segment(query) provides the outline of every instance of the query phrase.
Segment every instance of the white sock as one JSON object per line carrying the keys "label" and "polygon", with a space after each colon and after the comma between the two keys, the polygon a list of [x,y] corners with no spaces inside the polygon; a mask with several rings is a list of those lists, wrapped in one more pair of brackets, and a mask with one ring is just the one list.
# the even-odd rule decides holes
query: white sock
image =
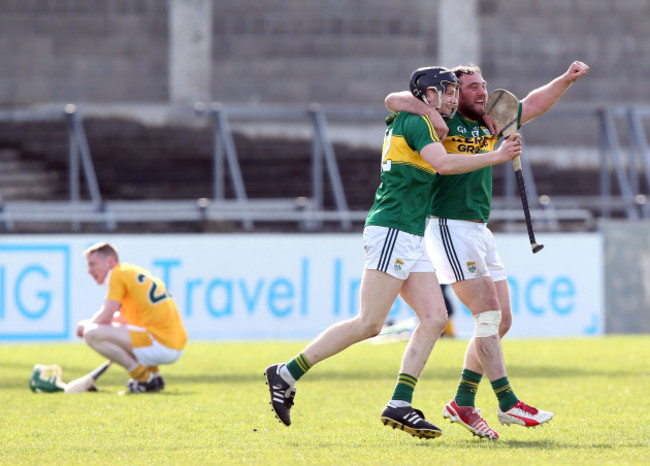
{"label": "white sock", "polygon": [[394,407],[392,408],[397,408],[411,406],[411,403],[403,400],[390,400],[387,406]]}
{"label": "white sock", "polygon": [[280,369],[280,376],[288,383],[292,386],[296,385],[296,381],[294,378],[288,370],[285,363]]}

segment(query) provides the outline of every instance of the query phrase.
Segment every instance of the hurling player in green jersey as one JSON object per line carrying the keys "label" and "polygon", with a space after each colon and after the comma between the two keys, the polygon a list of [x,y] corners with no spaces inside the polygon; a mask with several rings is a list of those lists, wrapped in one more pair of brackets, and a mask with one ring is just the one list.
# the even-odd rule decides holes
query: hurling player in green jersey
{"label": "hurling player in green jersey", "polygon": [[[471,158],[447,154],[428,117],[406,113],[388,116],[382,154],[380,182],[363,231],[365,258],[360,290],[360,309],[357,317],[334,324],[324,331],[300,353],[288,362],[269,366],[266,371],[273,410],[283,424],[291,425],[290,413],[296,392],[295,384],[314,365],[344,350],[353,344],[379,334],[397,296],[401,295],[417,315],[419,322],[406,348],[392,397],[381,414],[382,423],[421,438],[433,438],[441,435],[441,429],[426,421],[422,412],[414,408],[411,403],[416,384],[436,341],[446,326],[447,312],[431,261],[424,246],[424,230],[430,207],[433,182],[436,173],[460,173],[507,161],[521,153],[519,134],[506,141],[495,151]],[[450,118],[455,111],[457,100],[457,77],[449,70],[440,66],[415,69],[410,78],[411,93],[436,111]]]}
{"label": "hurling player in green jersey", "polygon": [[[441,284],[450,284],[459,298],[472,313],[475,321],[475,331],[466,351],[464,366],[455,398],[444,407],[443,416],[461,424],[473,433],[482,437],[498,438],[498,434],[489,427],[474,404],[476,391],[483,374],[486,374],[498,399],[497,417],[502,424],[517,424],[530,428],[548,421],[554,416],[550,412],[539,410],[519,400],[508,381],[500,340],[510,328],[512,320],[507,274],[499,256],[493,236],[487,226],[491,207],[492,191],[492,171],[490,166],[467,174],[451,175],[439,173],[435,180],[432,196],[431,216],[426,233],[426,244]],[[448,153],[454,153],[471,159],[493,149],[499,130],[491,131],[484,120],[488,91],[481,70],[475,66],[460,66],[453,69],[460,83],[459,105],[457,114],[447,122],[448,132],[444,145]],[[586,74],[590,68],[585,64],[575,60],[565,72],[545,85],[530,92],[520,103],[518,127],[549,110],[574,82]],[[430,108],[406,91],[387,95],[385,102],[388,109],[431,116]],[[440,133],[446,132],[435,114],[432,119]]]}

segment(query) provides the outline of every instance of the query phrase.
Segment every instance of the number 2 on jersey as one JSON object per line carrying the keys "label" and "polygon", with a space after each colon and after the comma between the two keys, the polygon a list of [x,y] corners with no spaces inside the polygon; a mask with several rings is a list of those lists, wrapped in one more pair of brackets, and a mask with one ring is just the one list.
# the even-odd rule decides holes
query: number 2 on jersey
{"label": "number 2 on jersey", "polygon": [[387,171],[391,171],[392,163],[391,159],[387,159],[385,162],[383,161],[389,151],[392,138],[392,127],[386,134],[384,140],[383,148],[382,153],[382,169],[381,167],[382,172]]}
{"label": "number 2 on jersey", "polygon": [[151,286],[149,290],[148,296],[151,303],[155,304],[169,297],[167,293],[163,289],[160,294],[156,294],[158,290],[158,285],[150,278],[143,274],[139,274],[137,277],[139,283],[144,283],[148,277],[151,282]]}

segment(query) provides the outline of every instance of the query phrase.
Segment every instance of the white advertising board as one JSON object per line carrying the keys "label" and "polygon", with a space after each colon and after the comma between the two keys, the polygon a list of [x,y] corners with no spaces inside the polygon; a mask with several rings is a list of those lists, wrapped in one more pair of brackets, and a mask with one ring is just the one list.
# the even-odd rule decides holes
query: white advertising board
{"label": "white advertising board", "polygon": [[[200,235],[4,235],[0,241],[0,341],[75,340],[76,321],[93,315],[105,297],[106,289],[97,285],[87,273],[83,250],[96,241],[110,241],[118,247],[121,261],[141,265],[163,279],[176,300],[191,340],[311,339],[330,324],[357,315],[358,293],[363,263],[361,234],[211,234]],[[531,253],[525,235],[496,235],[502,257],[510,274],[514,319],[510,337],[541,337],[590,335],[603,333],[602,239],[597,234],[543,235],[546,248],[536,256]],[[456,302],[455,324],[460,335],[470,335],[473,327],[471,315]],[[412,312],[400,298],[392,308],[390,320],[398,320],[412,316]]]}
{"label": "white advertising board", "polygon": [[[511,234],[495,235],[500,255],[507,269],[513,316],[513,324],[507,337],[554,337],[600,335],[604,333],[604,286],[603,261],[604,253],[602,237],[597,233],[563,234],[542,233],[537,235],[539,241],[545,244],[545,248],[536,254],[532,253],[527,235]],[[454,315],[454,322],[460,335],[470,336],[473,330],[473,320],[470,312],[460,303],[455,301],[457,311]]]}

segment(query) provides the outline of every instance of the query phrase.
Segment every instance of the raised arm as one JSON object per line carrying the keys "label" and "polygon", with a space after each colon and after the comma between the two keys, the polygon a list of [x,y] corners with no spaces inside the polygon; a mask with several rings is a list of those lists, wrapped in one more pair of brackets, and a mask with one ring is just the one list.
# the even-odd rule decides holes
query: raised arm
{"label": "raised arm", "polygon": [[420,155],[441,175],[445,175],[465,173],[489,166],[509,161],[522,154],[522,145],[519,133],[514,133],[508,138],[502,141],[498,149],[492,152],[477,154],[470,157],[458,154],[448,154],[443,145],[439,142],[432,143],[427,145],[421,150]]}
{"label": "raised arm", "polygon": [[385,99],[385,105],[387,109],[393,112],[398,112],[403,111],[414,114],[428,116],[433,124],[437,134],[441,140],[445,139],[448,133],[449,129],[445,121],[436,108],[426,104],[421,100],[417,98],[409,91],[402,91],[389,94]]}
{"label": "raised arm", "polygon": [[574,82],[589,72],[589,66],[579,61],[574,61],[566,72],[545,85],[530,92],[522,101],[522,111],[520,120],[520,124],[522,125],[543,114],[551,108]]}

